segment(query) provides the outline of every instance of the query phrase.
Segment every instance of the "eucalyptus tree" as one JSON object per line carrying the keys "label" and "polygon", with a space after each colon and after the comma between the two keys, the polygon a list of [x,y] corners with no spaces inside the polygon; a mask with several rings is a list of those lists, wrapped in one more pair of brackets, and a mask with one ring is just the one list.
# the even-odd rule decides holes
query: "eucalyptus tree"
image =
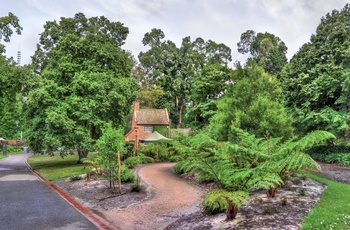
{"label": "eucalyptus tree", "polygon": [[177,127],[181,127],[183,122],[183,116],[189,104],[197,103],[191,99],[193,82],[201,73],[204,66],[214,63],[219,63],[225,66],[231,59],[231,50],[223,44],[218,44],[210,40],[206,42],[201,37],[192,42],[190,37],[183,38],[181,46],[177,47],[175,43],[168,40],[164,40],[165,36],[163,32],[159,29],[152,29],[152,31],[145,34],[143,40],[143,44],[150,47],[149,51],[139,53],[139,59],[148,76],[150,76],[151,82],[161,87],[164,91],[164,96],[159,100],[158,107],[167,107],[170,111],[171,120],[175,121]]}
{"label": "eucalyptus tree", "polygon": [[287,48],[284,42],[278,37],[272,34],[267,32],[263,33],[257,33],[252,30],[248,30],[241,34],[240,40],[237,44],[238,48],[238,52],[244,54],[248,53],[251,55],[249,59],[256,61],[258,65],[262,66],[267,73],[272,74],[278,74],[287,63],[287,58],[286,56]]}
{"label": "eucalyptus tree", "polygon": [[111,123],[115,127],[119,127],[124,124],[124,118],[129,112],[132,103],[136,96],[137,86],[134,80],[130,76],[133,63],[126,52],[120,48],[128,34],[128,28],[119,22],[112,22],[103,16],[87,18],[82,13],[78,13],[72,18],[61,18],[59,22],[49,20],[44,26],[44,30],[41,34],[37,49],[32,59],[35,70],[40,76],[35,88],[29,92],[26,107],[26,115],[30,131],[29,142],[33,150],[37,152],[46,152],[51,154],[60,149],[62,155],[77,149],[79,157],[79,162],[86,157],[93,144],[101,135],[101,131],[106,123]]}
{"label": "eucalyptus tree", "polygon": [[294,117],[294,124],[298,131],[305,133],[318,129],[330,131],[340,137],[348,136],[349,131],[350,99],[350,51],[350,32],[349,28],[350,12],[350,5],[346,4],[344,8],[340,10],[334,10],[322,17],[315,34],[312,35],[309,42],[303,45],[298,52],[292,59],[290,63],[281,74],[282,78],[284,92],[284,96],[289,113]]}

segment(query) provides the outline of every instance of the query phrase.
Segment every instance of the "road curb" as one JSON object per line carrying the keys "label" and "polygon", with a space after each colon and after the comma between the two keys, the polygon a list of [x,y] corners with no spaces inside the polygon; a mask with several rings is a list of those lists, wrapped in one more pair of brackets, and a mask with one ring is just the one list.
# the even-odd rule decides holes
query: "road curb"
{"label": "road curb", "polygon": [[49,181],[40,174],[31,168],[26,159],[26,164],[29,169],[39,178],[58,194],[64,199],[72,206],[100,229],[103,230],[117,230],[117,228],[109,222],[98,215],[83,205],[63,190],[53,183]]}

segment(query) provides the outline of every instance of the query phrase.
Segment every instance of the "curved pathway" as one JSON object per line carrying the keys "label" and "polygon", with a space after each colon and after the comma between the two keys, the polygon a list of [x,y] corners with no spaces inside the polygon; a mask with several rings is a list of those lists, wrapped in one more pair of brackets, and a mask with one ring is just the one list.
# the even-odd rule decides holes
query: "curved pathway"
{"label": "curved pathway", "polygon": [[172,170],[174,163],[157,163],[155,164],[145,165],[138,170],[138,174],[142,179],[142,183],[147,184],[147,191],[149,195],[144,201],[135,204],[123,209],[106,211],[102,214],[110,221],[120,229],[125,230],[135,230],[162,229],[177,219],[182,215],[188,214],[199,210],[198,206],[201,200],[202,190],[196,186],[190,184],[173,173]]}

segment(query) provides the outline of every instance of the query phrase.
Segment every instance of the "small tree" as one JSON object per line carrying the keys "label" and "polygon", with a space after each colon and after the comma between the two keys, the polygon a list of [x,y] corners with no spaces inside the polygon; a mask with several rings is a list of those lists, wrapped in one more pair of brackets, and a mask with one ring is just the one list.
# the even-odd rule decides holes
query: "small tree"
{"label": "small tree", "polygon": [[[110,127],[106,128],[103,133],[100,139],[98,139],[96,146],[99,151],[100,151],[98,159],[98,163],[106,172],[108,177],[109,183],[109,188],[114,188],[114,182],[116,177],[115,174],[118,169],[118,151],[124,154],[125,150],[125,145],[123,133],[122,129],[117,130]],[[119,191],[121,191],[121,186],[119,183]]]}

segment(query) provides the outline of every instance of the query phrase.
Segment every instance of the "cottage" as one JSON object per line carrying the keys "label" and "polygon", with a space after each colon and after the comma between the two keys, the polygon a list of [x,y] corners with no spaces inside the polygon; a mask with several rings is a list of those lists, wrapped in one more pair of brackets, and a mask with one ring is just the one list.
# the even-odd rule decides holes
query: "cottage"
{"label": "cottage", "polygon": [[168,130],[168,136],[170,136],[170,122],[167,109],[140,109],[140,105],[139,102],[135,102],[132,117],[131,128],[130,132],[125,135],[125,141],[134,143],[135,152],[140,139],[143,139],[152,134],[154,126],[166,126]]}

